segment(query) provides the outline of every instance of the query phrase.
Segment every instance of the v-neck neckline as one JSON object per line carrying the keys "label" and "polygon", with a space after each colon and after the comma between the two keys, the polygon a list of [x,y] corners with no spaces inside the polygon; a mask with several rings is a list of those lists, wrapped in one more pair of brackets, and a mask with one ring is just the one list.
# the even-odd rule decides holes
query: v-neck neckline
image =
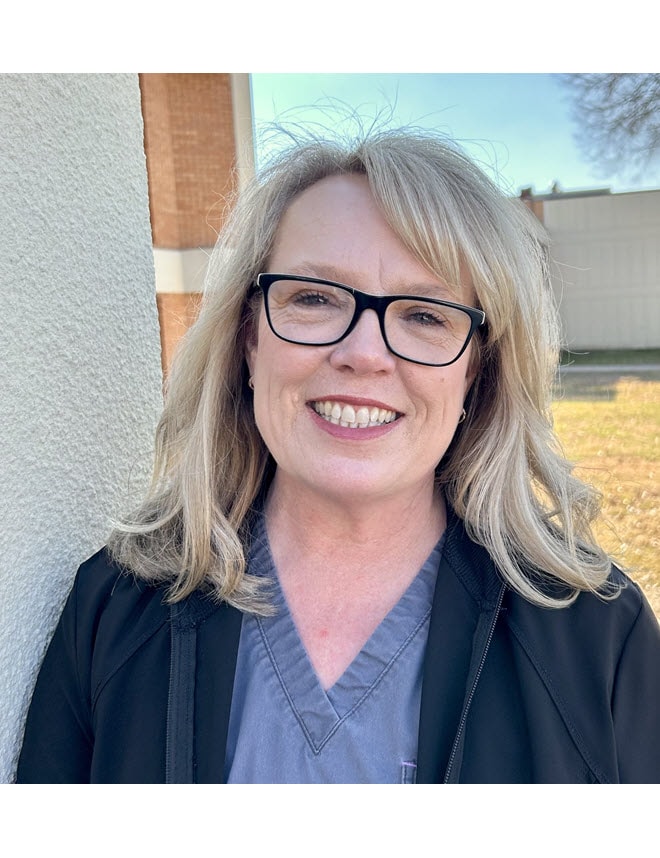
{"label": "v-neck neckline", "polygon": [[254,567],[271,582],[270,596],[275,612],[273,616],[257,618],[258,627],[273,668],[296,718],[313,750],[317,753],[355,710],[361,706],[426,624],[430,615],[436,578],[442,551],[443,535],[405,592],[376,628],[358,654],[330,689],[324,689],[313,667],[294,622],[278,578],[277,571],[269,546],[264,517],[260,515],[256,523],[253,546]]}

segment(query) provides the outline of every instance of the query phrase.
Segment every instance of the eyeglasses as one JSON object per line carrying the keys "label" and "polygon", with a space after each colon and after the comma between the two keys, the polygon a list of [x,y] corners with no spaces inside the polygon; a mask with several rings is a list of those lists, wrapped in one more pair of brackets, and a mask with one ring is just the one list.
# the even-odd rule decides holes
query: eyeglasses
{"label": "eyeglasses", "polygon": [[263,292],[267,319],[272,332],[279,338],[290,343],[313,346],[333,345],[345,338],[354,328],[365,309],[376,311],[385,345],[394,355],[414,363],[431,366],[444,366],[454,363],[464,352],[477,328],[485,323],[485,314],[482,310],[446,301],[408,295],[374,296],[332,281],[293,275],[260,273],[255,283]]}

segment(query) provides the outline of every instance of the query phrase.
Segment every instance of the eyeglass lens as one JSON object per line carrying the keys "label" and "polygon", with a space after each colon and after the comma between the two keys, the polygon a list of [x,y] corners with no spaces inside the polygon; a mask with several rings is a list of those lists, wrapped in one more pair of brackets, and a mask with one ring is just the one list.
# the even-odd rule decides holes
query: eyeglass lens
{"label": "eyeglass lens", "polygon": [[[350,291],[330,284],[282,279],[273,282],[268,291],[268,309],[271,325],[278,336],[300,344],[321,345],[337,342],[343,337],[351,325],[355,314],[356,300]],[[409,298],[398,298],[387,306],[384,316],[385,338],[390,349],[402,357],[423,363],[440,364],[450,362],[456,358],[463,348],[472,326],[471,318],[467,313],[459,309],[427,301]]]}

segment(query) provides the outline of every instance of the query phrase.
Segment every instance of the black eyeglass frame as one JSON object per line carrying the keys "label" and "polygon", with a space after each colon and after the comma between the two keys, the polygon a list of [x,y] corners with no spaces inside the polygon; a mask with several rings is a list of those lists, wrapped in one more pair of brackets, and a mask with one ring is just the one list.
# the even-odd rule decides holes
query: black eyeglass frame
{"label": "black eyeglass frame", "polygon": [[[437,367],[448,366],[456,362],[464,353],[477,329],[485,324],[486,317],[483,310],[452,302],[422,296],[408,295],[397,295],[377,296],[366,293],[344,284],[329,280],[297,275],[269,273],[261,273],[257,276],[255,284],[263,293],[265,310],[268,323],[273,334],[280,339],[293,344],[317,347],[337,344],[347,337],[355,327],[362,313],[368,309],[374,310],[378,317],[381,334],[389,351],[397,357],[416,364]],[[350,293],[356,302],[353,317],[342,335],[329,342],[303,342],[285,337],[275,330],[270,314],[268,295],[270,287],[279,280],[285,280],[331,286]],[[460,310],[467,314],[470,319],[470,327],[463,345],[458,354],[450,362],[434,363],[413,359],[397,352],[389,343],[385,329],[385,313],[389,305],[401,299],[416,300]]]}

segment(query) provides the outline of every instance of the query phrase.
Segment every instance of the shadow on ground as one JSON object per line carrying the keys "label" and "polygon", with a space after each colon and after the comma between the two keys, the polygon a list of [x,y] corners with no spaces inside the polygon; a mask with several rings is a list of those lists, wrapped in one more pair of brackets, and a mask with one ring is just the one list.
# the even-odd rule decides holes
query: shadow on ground
{"label": "shadow on ground", "polygon": [[593,368],[585,370],[573,367],[569,370],[560,370],[553,389],[554,399],[563,400],[614,401],[617,397],[617,385],[623,380],[633,379],[643,381],[660,381],[660,370],[656,369],[649,370],[621,367],[614,369],[599,369]]}

